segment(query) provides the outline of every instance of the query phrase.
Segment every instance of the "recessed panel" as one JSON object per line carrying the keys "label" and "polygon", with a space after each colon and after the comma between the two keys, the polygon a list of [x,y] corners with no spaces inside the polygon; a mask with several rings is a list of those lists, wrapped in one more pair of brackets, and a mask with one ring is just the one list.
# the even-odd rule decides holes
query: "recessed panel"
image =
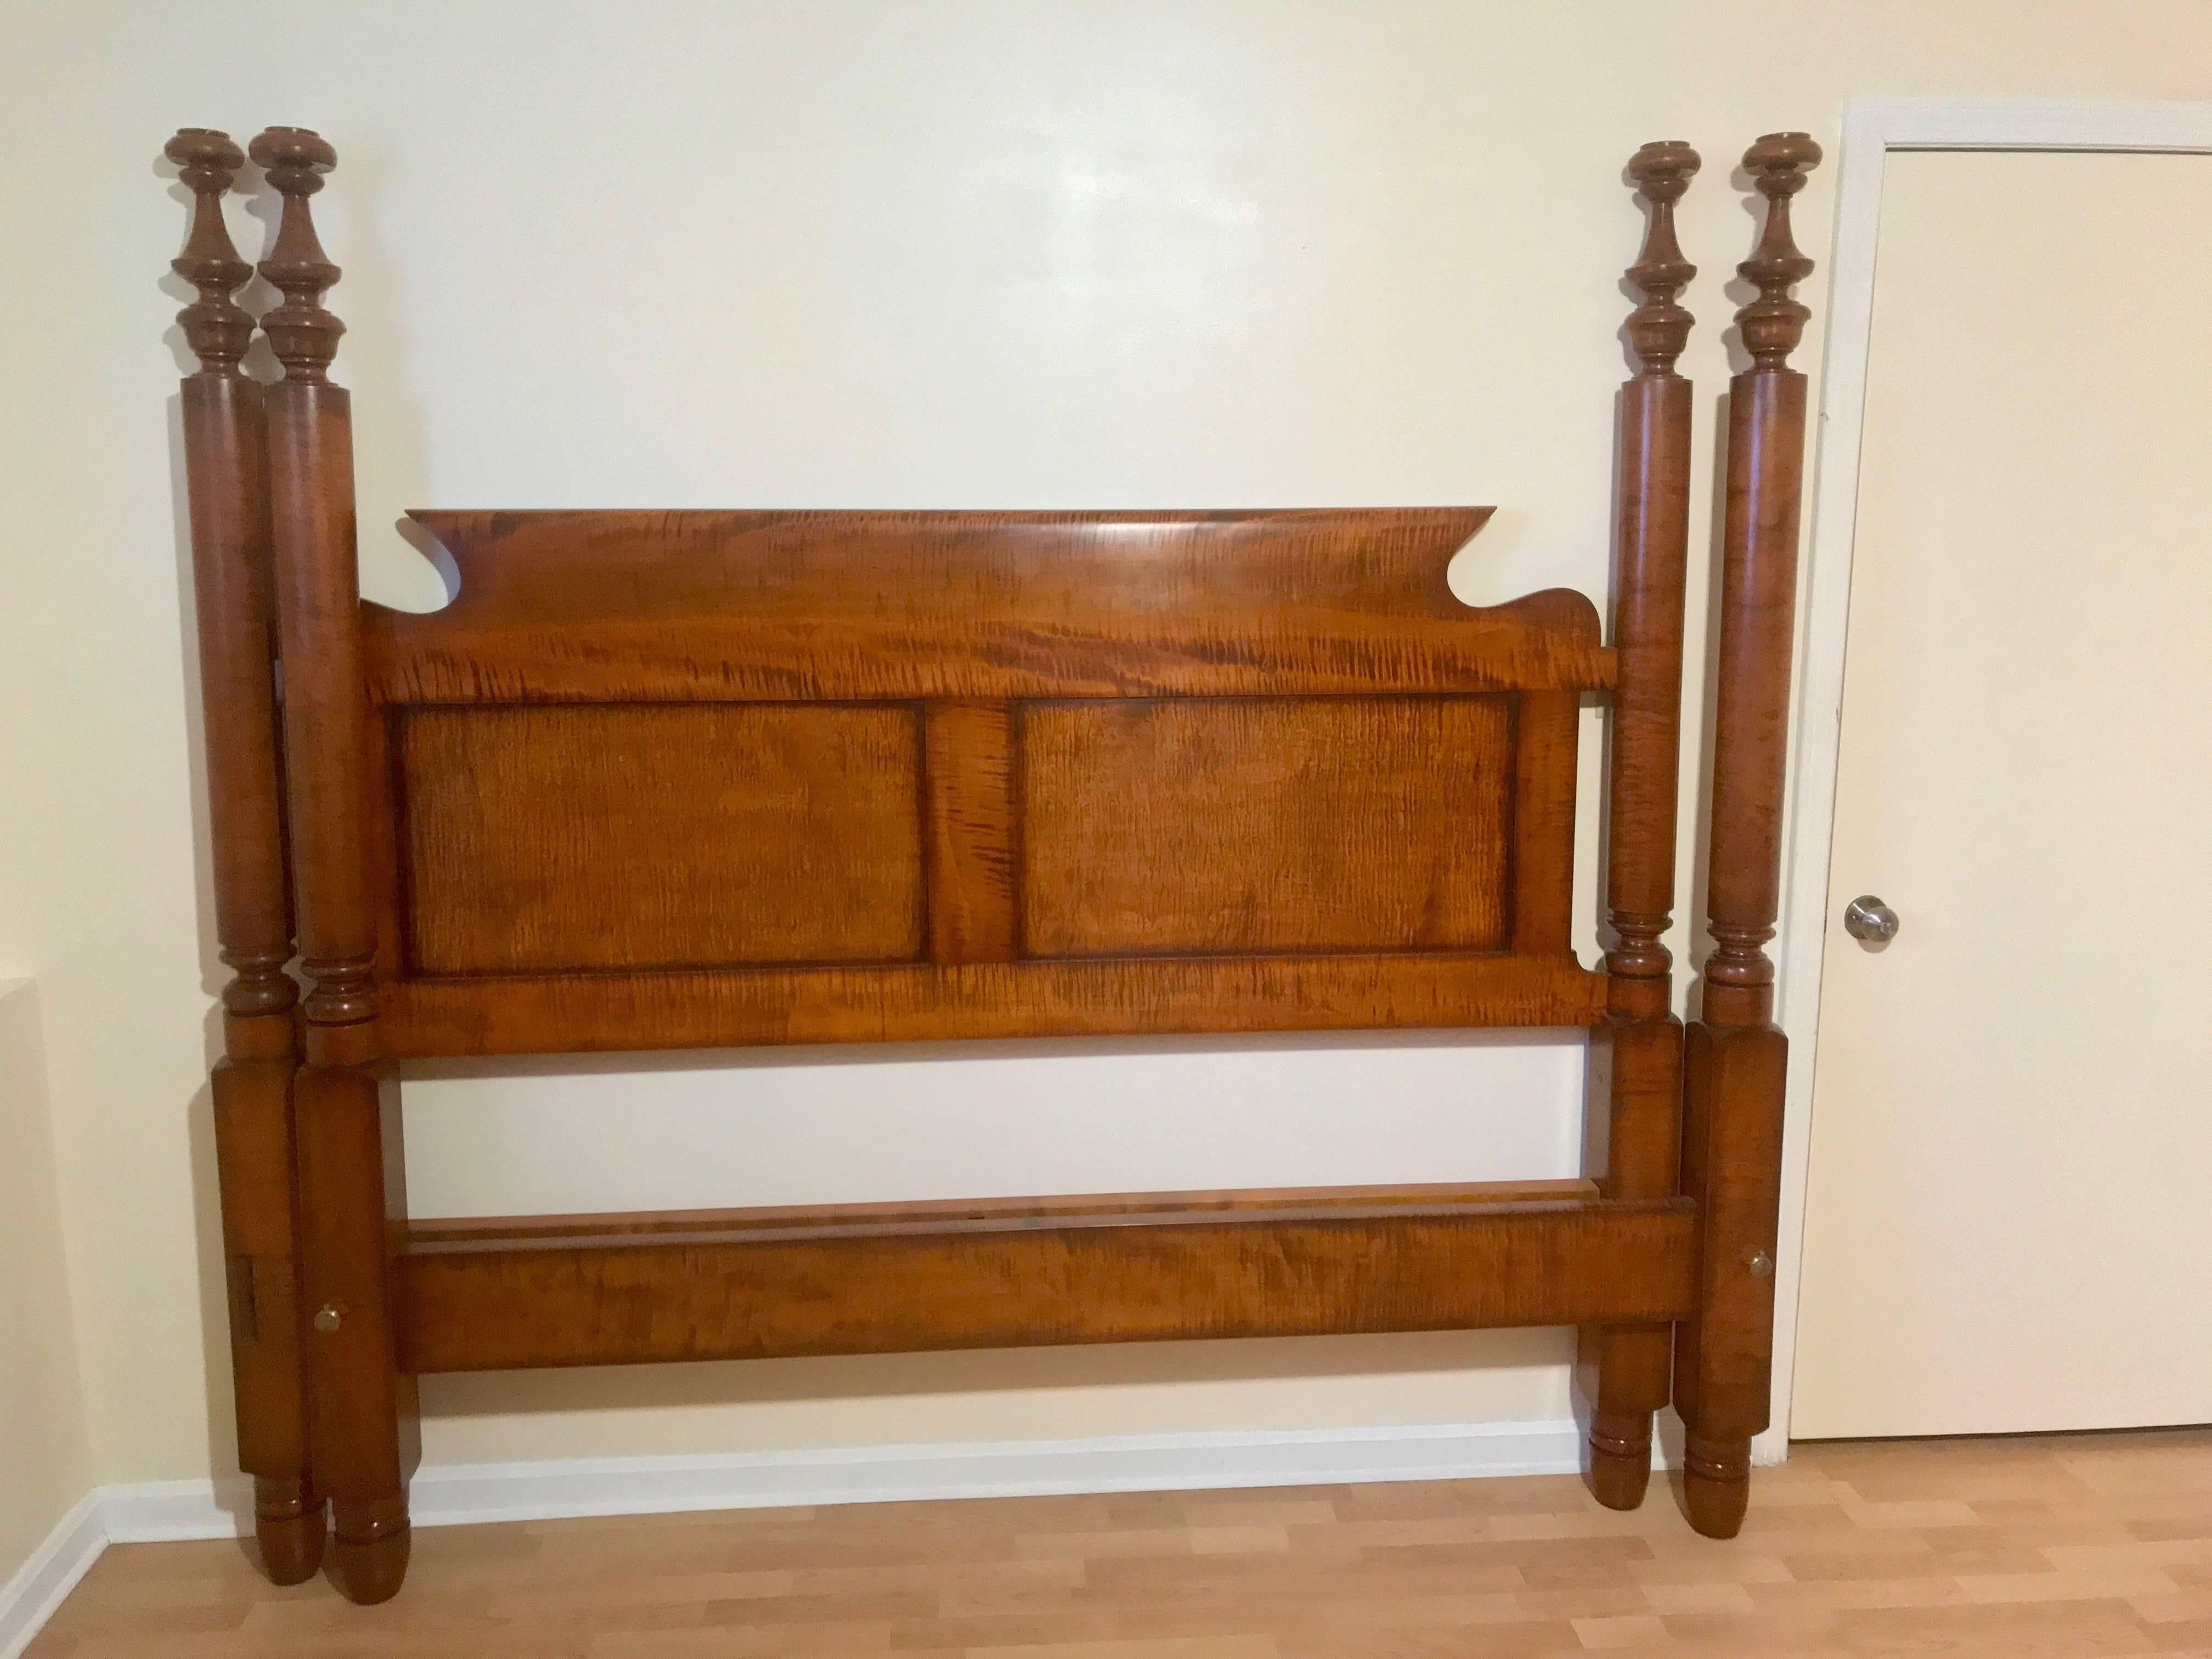
{"label": "recessed panel", "polygon": [[921,951],[922,921],[917,714],[908,706],[692,705],[440,708],[406,711],[398,725],[404,913],[409,971],[430,975],[914,960]]}
{"label": "recessed panel", "polygon": [[1020,735],[1024,950],[1032,956],[1503,949],[1507,942],[1513,738],[1512,700],[1487,696],[1039,702],[1024,705]]}

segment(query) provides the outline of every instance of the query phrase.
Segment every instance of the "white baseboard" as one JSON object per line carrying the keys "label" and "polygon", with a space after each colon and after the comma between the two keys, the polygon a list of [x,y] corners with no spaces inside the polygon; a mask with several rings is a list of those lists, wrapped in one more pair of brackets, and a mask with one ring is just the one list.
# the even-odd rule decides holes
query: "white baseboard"
{"label": "white baseboard", "polygon": [[[1571,1419],[1530,1422],[1201,1433],[661,1456],[422,1466],[410,1484],[411,1519],[423,1526],[652,1512],[1127,1491],[1224,1488],[1571,1473],[1580,1468],[1581,1431]],[[118,1542],[230,1536],[250,1530],[251,1503],[244,1482],[197,1480],[109,1486],[100,1493],[108,1538]]]}
{"label": "white baseboard", "polygon": [[95,1491],[77,1502],[0,1590],[0,1659],[16,1659],[104,1550],[109,1540],[103,1526],[101,1493]]}

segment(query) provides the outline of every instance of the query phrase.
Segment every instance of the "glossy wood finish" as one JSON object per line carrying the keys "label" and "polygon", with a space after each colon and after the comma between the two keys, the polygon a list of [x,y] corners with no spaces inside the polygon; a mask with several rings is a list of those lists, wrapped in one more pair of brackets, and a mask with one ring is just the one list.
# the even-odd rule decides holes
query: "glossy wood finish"
{"label": "glossy wood finish", "polygon": [[199,291],[178,319],[200,367],[181,383],[217,938],[231,976],[222,989],[225,1054],[211,1076],[240,1462],[254,1480],[257,1537],[264,1569],[276,1583],[299,1583],[319,1568],[325,1520],[307,1462],[292,1121],[295,987],[284,970],[293,953],[282,811],[283,773],[276,732],[271,580],[261,387],[240,371],[254,323],[233,296],[252,274],[225,227],[222,202],[246,155],[222,132],[186,128],[165,149],[195,198],[190,235],[173,269]]}
{"label": "glossy wood finish", "polygon": [[1193,1190],[1169,1193],[1088,1194],[1006,1199],[897,1201],[834,1206],[797,1206],[724,1209],[433,1219],[411,1223],[408,1237],[414,1246],[461,1246],[488,1239],[504,1244],[520,1240],[568,1241],[624,1237],[726,1234],[733,1228],[754,1233],[781,1230],[812,1234],[860,1228],[921,1228],[938,1224],[1005,1224],[1067,1218],[1092,1222],[1110,1216],[1152,1217],[1171,1211],[1193,1215],[1220,1212],[1548,1201],[1599,1197],[1596,1183],[1577,1178],[1467,1183],[1423,1183],[1389,1186]]}
{"label": "glossy wood finish", "polygon": [[929,961],[948,965],[1010,962],[1022,952],[1018,909],[1021,881],[1015,714],[1011,703],[946,700],[927,704],[923,717],[926,751],[924,792]]}
{"label": "glossy wood finish", "polygon": [[764,963],[915,962],[925,947],[919,777],[923,743],[918,711],[908,704],[629,705],[411,709],[397,713],[393,757],[407,877],[402,915],[407,971],[426,976],[562,971],[665,970]]}
{"label": "glossy wood finish", "polygon": [[620,1217],[596,1233],[590,1217],[416,1232],[403,1264],[405,1364],[422,1371],[1217,1337],[1335,1334],[1675,1317],[1688,1310],[1694,1261],[1694,1213],[1682,1199],[1613,1203],[1583,1196],[1533,1198],[1509,1193],[1368,1205],[1323,1193],[1284,1207],[1186,1206],[1172,1194],[1152,1212],[1117,1202],[1099,1213],[1013,1203],[910,1215],[784,1212],[763,1226],[743,1212],[659,1230]]}
{"label": "glossy wood finish", "polygon": [[308,1064],[297,1075],[301,1171],[303,1188],[307,1300],[311,1309],[311,1393],[316,1469],[333,1510],[333,1576],[349,1599],[366,1603],[387,1600],[401,1585],[410,1547],[404,1485],[417,1459],[416,1388],[398,1361],[398,1328],[390,1261],[406,1211],[397,1085],[365,1066]]}
{"label": "glossy wood finish", "polygon": [[754,1659],[899,1655],[903,1659],[1517,1659],[1617,1651],[1660,1659],[2075,1659],[2124,1654],[2202,1655],[2212,1647],[2212,1431],[2187,1430],[2093,1436],[1797,1446],[1786,1467],[1762,1471],[1741,1538],[1724,1545],[1696,1536],[1669,1503],[1625,1516],[1601,1510],[1572,1476],[1025,1497],[567,1519],[443,1528],[427,1542],[410,1595],[370,1618],[351,1613],[312,1588],[279,1591],[256,1579],[229,1540],[118,1546],[101,1557],[23,1659]]}
{"label": "glossy wood finish", "polygon": [[1293,513],[1076,514],[591,513],[421,515],[457,552],[461,597],[428,617],[369,612],[368,677],[383,705],[356,773],[378,781],[365,860],[386,936],[376,963],[379,1048],[391,1056],[953,1037],[1590,1022],[1603,989],[1570,948],[1577,696],[1612,675],[1589,601],[1563,592],[1477,611],[1449,596],[1445,566],[1487,515],[1483,509],[1367,509]]}
{"label": "glossy wood finish", "polygon": [[1184,1032],[1586,1026],[1603,1018],[1605,980],[1564,959],[1430,952],[1399,955],[1277,956],[997,963],[951,967],[774,969],[747,972],[403,980],[384,989],[380,1032],[392,1053],[428,1057],[741,1046]]}
{"label": "glossy wood finish", "polygon": [[1702,1013],[1689,1032],[1683,1168],[1684,1188],[1699,1202],[1704,1233],[1698,1314],[1678,1334],[1674,1395],[1687,1430],[1685,1492],[1693,1525],[1711,1536],[1733,1536],[1747,1504],[1750,1438],[1768,1425],[1785,1037],[1772,1022],[1773,964],[1765,951],[1777,915],[1805,419],[1805,378],[1786,364],[1811,313],[1788,292],[1813,269],[1791,240],[1789,204],[1822,153],[1805,134],[1763,137],[1747,151],[1743,166],[1768,204],[1763,234],[1740,272],[1759,293],[1736,317],[1752,365],[1731,381],[1708,890],[1709,929],[1716,945],[1703,966]]}
{"label": "glossy wood finish", "polygon": [[1553,589],[1493,608],[1471,611],[1451,596],[1445,576],[1451,556],[1489,518],[1488,507],[1188,513],[518,512],[413,514],[453,556],[460,588],[450,605],[434,613],[368,612],[368,665],[375,696],[386,703],[669,701],[989,700],[1147,696],[1341,695],[1601,688],[1614,672],[1589,599]]}
{"label": "glossy wood finish", "polygon": [[1676,140],[1643,146],[1628,168],[1650,211],[1646,242],[1626,276],[1645,295],[1626,325],[1638,370],[1621,390],[1613,640],[1619,664],[1607,774],[1607,918],[1614,937],[1606,959],[1611,1012],[1634,1018],[1663,1016],[1672,1012],[1671,954],[1661,940],[1671,924],[1674,896],[1691,450],[1691,384],[1674,369],[1694,320],[1677,299],[1696,272],[1677,242],[1673,210],[1701,165],[1695,150]]}
{"label": "glossy wood finish", "polygon": [[370,821],[368,705],[362,659],[349,396],[326,379],[343,326],[321,304],[338,273],[317,241],[307,204],[336,159],[331,147],[311,131],[272,127],[250,149],[283,200],[278,232],[260,272],[283,298],[262,320],[285,377],[267,390],[270,492],[289,792],[292,872],[307,994],[303,1004],[307,1065],[295,1083],[299,1148],[313,1461],[333,1513],[332,1572],[353,1600],[381,1601],[398,1590],[408,1553],[404,1482],[411,1429],[411,1386],[397,1370],[384,1272],[386,1215],[386,1157],[396,1156],[397,1111],[384,1111],[376,1062],[375,918],[362,832]]}
{"label": "glossy wood finish", "polygon": [[343,325],[322,306],[322,295],[339,276],[317,242],[307,204],[335,158],[330,146],[310,131],[273,127],[255,140],[251,152],[283,198],[278,234],[260,273],[284,298],[262,321],[283,368],[283,379],[267,389],[270,489],[282,654],[287,667],[283,715],[289,750],[292,870],[307,994],[305,1002],[309,1059],[334,1065],[373,1059],[376,997],[368,973],[376,939],[361,840],[373,783],[364,765],[368,702],[363,690],[349,394],[326,380]]}
{"label": "glossy wood finish", "polygon": [[[1697,166],[1686,145],[1647,145],[1631,170],[1652,212],[1629,332],[1640,368],[1624,392],[1614,647],[1583,597],[1558,589],[1480,611],[1451,597],[1445,568],[1488,508],[1077,514],[806,512],[418,513],[460,571],[453,603],[424,616],[363,606],[356,591],[348,398],[326,376],[340,331],[307,204],[333,155],[313,133],[273,128],[253,146],[285,208],[264,273],[284,298],[264,321],[285,374],[264,399],[295,893],[307,992],[295,1110],[313,1453],[335,1510],[335,1575],[356,1601],[388,1597],[404,1572],[415,1370],[1527,1323],[1584,1324],[1595,1491],[1609,1504],[1641,1498],[1673,1321],[1701,1320],[1673,1379],[1692,1422],[1692,1510],[1711,1531],[1768,1316],[1732,1261],[1772,1198],[1753,1096],[1770,1083],[1744,1006],[1759,894],[1743,824],[1715,846],[1715,938],[1695,1083],[1707,1103],[1680,1161],[1681,1043],[1662,935],[1671,920],[1690,417],[1672,207]],[[1560,1188],[1167,1195],[837,1211],[499,1219],[407,1227],[386,1064],[402,1057],[1165,1031],[1594,1026],[1592,1181]],[[1743,313],[1759,363],[1740,384],[1724,597],[1720,814],[1760,811],[1775,634],[1773,585],[1797,477],[1788,372],[1767,343],[1790,275],[1785,222],[1753,262],[1774,290]],[[1616,695],[1608,772],[1606,973],[1578,963],[1571,931],[1577,738],[1584,694]],[[1787,147],[1753,169],[1784,199],[1806,159]]]}
{"label": "glossy wood finish", "polygon": [[1514,744],[1512,699],[1456,697],[1301,699],[1271,698],[1041,702],[1020,705],[1024,946],[1042,957],[1442,950],[1498,951],[1510,944]]}
{"label": "glossy wood finish", "polygon": [[[1644,295],[1626,325],[1638,369],[1620,392],[1613,641],[1620,664],[1609,733],[1607,813],[1607,1017],[1593,1036],[1587,1109],[1590,1166],[1610,1198],[1650,1198],[1673,1194],[1679,1188],[1682,1034],[1673,1005],[1672,956],[1662,939],[1671,922],[1674,896],[1692,426],[1691,384],[1674,371],[1694,320],[1677,299],[1695,273],[1676,240],[1674,209],[1701,165],[1694,149],[1674,140],[1643,145],[1627,167],[1650,212],[1645,243],[1626,276]],[[1580,1334],[1578,1380],[1589,1405],[1590,1482],[1601,1502],[1624,1510],[1641,1503],[1650,1479],[1653,1413],[1669,1401],[1673,1333],[1668,1326],[1587,1328]]]}

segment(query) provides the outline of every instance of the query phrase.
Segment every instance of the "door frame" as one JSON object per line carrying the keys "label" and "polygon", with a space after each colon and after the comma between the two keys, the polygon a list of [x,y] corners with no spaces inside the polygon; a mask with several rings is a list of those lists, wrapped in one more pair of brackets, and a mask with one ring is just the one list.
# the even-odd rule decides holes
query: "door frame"
{"label": "door frame", "polygon": [[1888,154],[1899,150],[1987,150],[2212,154],[2212,101],[1852,100],[1844,112],[1826,307],[1828,310],[1808,557],[1802,580],[1793,729],[1796,754],[1784,872],[1778,988],[1782,1024],[1796,1054],[1786,1086],[1773,1380],[1774,1425],[1753,1443],[1757,1462],[1781,1462],[1789,1444],[1822,975],[1830,901],[1829,878],[1861,450],[1883,186]]}

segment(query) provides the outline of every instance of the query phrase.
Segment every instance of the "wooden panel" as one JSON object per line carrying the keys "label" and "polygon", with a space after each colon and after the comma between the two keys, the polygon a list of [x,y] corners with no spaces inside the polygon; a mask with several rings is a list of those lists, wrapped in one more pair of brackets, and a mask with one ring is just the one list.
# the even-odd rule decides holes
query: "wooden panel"
{"label": "wooden panel", "polygon": [[437,613],[368,612],[372,687],[385,702],[925,699],[1490,690],[1607,685],[1613,668],[1589,599],[1554,589],[1493,608],[1468,609],[1451,596],[1444,574],[1451,556],[1488,519],[1487,507],[1291,512],[1080,514],[661,512],[416,513],[414,517],[450,550],[459,574],[459,596]]}
{"label": "wooden panel", "polygon": [[915,710],[903,706],[631,706],[416,710],[401,716],[398,748],[409,967],[432,975],[683,967],[749,963],[914,960],[921,948],[920,739]]}
{"label": "wooden panel", "polygon": [[1530,693],[1518,699],[1515,748],[1516,779],[1511,832],[1513,881],[1511,944],[1516,952],[1549,956],[1569,953],[1571,921],[1578,701],[1572,692]]}
{"label": "wooden panel", "polygon": [[929,704],[926,714],[929,950],[931,960],[943,964],[1008,961],[1017,954],[1018,826],[1014,793],[1013,710],[1006,703],[940,702]]}
{"label": "wooden panel", "polygon": [[1397,698],[1164,700],[1033,703],[1022,706],[1024,943],[1032,956],[1501,948],[1504,943],[1512,756],[1510,698]]}
{"label": "wooden panel", "polygon": [[858,1222],[825,1210],[813,1227],[745,1227],[665,1238],[617,1232],[599,1237],[418,1238],[399,1260],[405,1286],[402,1363],[417,1371],[1216,1337],[1373,1332],[1678,1316],[1692,1303],[1695,1213],[1683,1199],[1616,1203],[1586,1198],[1492,1200],[1431,1204],[1041,1217],[1022,1213],[946,1222]]}
{"label": "wooden panel", "polygon": [[405,980],[386,988],[380,1036],[389,1054],[420,1057],[804,1043],[1182,1032],[1588,1025],[1603,1017],[1605,980],[1562,958],[1410,955],[1218,958],[769,970],[747,972]]}

